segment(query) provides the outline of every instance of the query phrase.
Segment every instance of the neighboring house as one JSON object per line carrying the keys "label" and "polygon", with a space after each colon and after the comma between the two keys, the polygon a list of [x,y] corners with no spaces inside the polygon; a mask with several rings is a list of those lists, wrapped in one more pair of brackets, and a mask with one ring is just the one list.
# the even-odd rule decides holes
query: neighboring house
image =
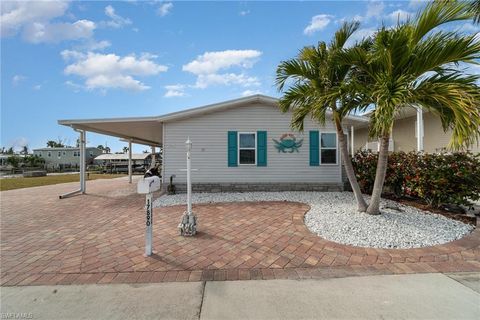
{"label": "neighboring house", "polygon": [[[423,112],[420,114],[415,108],[406,109],[396,117],[390,142],[389,151],[414,151],[421,150],[430,153],[440,152],[446,149],[450,141],[452,134],[452,130],[444,131],[439,117],[429,112]],[[354,130],[354,146],[355,150],[364,149],[370,149],[374,151],[378,151],[378,142],[368,139],[368,129],[366,125],[365,127]],[[473,145],[466,149],[476,153],[480,152],[480,145]],[[368,113],[364,116],[369,117]]]}
{"label": "neighboring house", "polygon": [[[80,159],[80,148],[66,147],[60,148],[42,148],[33,150],[34,155],[37,155],[45,159],[45,164],[48,169],[61,169],[78,168]],[[102,154],[102,150],[98,149],[94,147],[86,147],[86,165],[93,163],[93,159],[98,155]]]}
{"label": "neighboring house", "polygon": [[[102,167],[104,172],[128,172],[128,153],[122,153],[120,154],[102,154],[98,156],[94,159],[94,164]],[[132,167],[133,171],[142,172],[142,174],[145,170],[150,168],[152,161],[152,153],[144,153],[136,154],[132,153]],[[159,159],[160,159],[158,152],[154,158],[156,163],[160,163]]]}
{"label": "neighboring house", "polygon": [[[292,113],[282,113],[279,109],[277,99],[261,95],[256,95],[243,98],[155,117],[77,120],[60,120],[59,123],[80,130],[106,134],[124,139],[128,141],[162,148],[162,179],[165,184],[172,175],[178,190],[184,190],[186,182],[186,149],[185,142],[189,136],[193,144],[192,153],[192,168],[197,170],[192,173],[193,188],[197,191],[256,190],[338,190],[343,188],[342,167],[337,137],[332,122],[328,121],[324,127],[306,117],[303,133],[293,132],[290,127]],[[349,129],[364,126],[367,120],[363,117],[349,116],[345,120],[346,137],[350,140]]]}

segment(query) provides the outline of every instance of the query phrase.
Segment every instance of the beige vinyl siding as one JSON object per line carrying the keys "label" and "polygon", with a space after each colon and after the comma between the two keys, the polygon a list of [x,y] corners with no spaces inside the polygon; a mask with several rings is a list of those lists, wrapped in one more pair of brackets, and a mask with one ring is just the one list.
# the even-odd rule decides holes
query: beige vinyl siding
{"label": "beige vinyl siding", "polygon": [[[165,132],[164,140],[165,148],[164,160],[166,181],[174,174],[178,183],[183,183],[186,179],[185,172],[180,170],[186,168],[185,141],[189,135],[193,143],[192,156],[192,168],[199,170],[192,173],[192,183],[264,183],[283,182],[328,183],[337,184],[341,183],[340,156],[338,152],[338,165],[322,165],[315,167],[309,165],[309,130],[317,130],[321,132],[336,132],[330,123],[324,128],[314,124],[310,119],[306,119],[304,133],[293,132],[298,140],[303,139],[303,146],[299,149],[299,153],[279,153],[274,146],[273,138],[278,140],[282,134],[292,132],[290,128],[290,114],[283,114],[275,107],[255,104],[244,106],[168,123],[164,128]],[[260,130],[267,131],[267,167],[259,167],[252,165],[240,165],[236,167],[228,167],[227,156],[227,137],[228,131],[246,132],[255,132]]]}
{"label": "beige vinyl siding", "polygon": [[[453,132],[449,130],[445,133],[443,130],[440,119],[436,116],[431,113],[424,113],[424,133],[425,131],[424,140],[424,147],[425,151],[430,153],[437,152],[446,147],[449,143]],[[480,152],[480,145],[473,145],[467,149],[476,153]],[[413,119],[414,122],[417,119]]]}
{"label": "beige vinyl siding", "polygon": [[364,128],[355,129],[354,134],[354,148],[355,152],[359,150],[363,150],[368,140],[368,128],[366,127]]}
{"label": "beige vinyl siding", "polygon": [[[407,152],[416,150],[417,144],[417,139],[415,133],[415,126],[416,116],[406,118],[402,119],[399,119],[394,122],[392,137],[394,142],[394,151],[403,151]],[[427,135],[426,131],[424,131],[424,135]]]}
{"label": "beige vinyl siding", "polygon": [[[427,112],[423,114],[424,126],[424,151],[428,153],[433,153],[438,152],[447,147],[451,138],[452,133],[451,129],[446,132],[443,130],[440,119],[432,113]],[[416,116],[412,116],[405,118],[396,120],[394,124],[392,137],[394,142],[394,151],[403,151],[407,152],[412,151],[416,151],[417,147],[416,126]],[[368,140],[367,128],[363,128],[355,130],[355,149],[363,148]],[[478,144],[467,148],[471,151],[476,153],[480,152],[480,148]]]}

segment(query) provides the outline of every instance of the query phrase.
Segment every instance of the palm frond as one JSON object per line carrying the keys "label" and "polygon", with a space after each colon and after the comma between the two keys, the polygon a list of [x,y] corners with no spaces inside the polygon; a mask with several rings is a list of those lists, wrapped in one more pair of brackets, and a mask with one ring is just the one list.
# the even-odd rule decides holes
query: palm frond
{"label": "palm frond", "polygon": [[348,39],[349,39],[354,32],[358,30],[360,26],[360,22],[356,21],[352,21],[354,22],[344,22],[342,26],[336,31],[333,39],[330,45],[331,50],[332,49],[339,49],[343,48]]}
{"label": "palm frond", "polygon": [[415,84],[415,88],[412,92],[412,102],[419,105],[437,115],[441,120],[444,131],[452,129],[452,138],[449,145],[452,149],[457,149],[470,146],[479,141],[480,137],[480,88],[476,82],[480,80],[480,76],[476,75],[466,76],[458,72],[443,75],[437,74],[422,80]]}
{"label": "palm frond", "polygon": [[474,23],[480,23],[480,0],[473,0],[471,3],[470,9],[474,17],[473,16]]}
{"label": "palm frond", "polygon": [[412,39],[415,43],[419,41],[430,32],[437,27],[449,22],[472,19],[473,15],[469,2],[463,1],[441,0],[437,0],[428,4],[425,9],[418,14],[415,20],[414,27],[414,35]]}
{"label": "palm frond", "polygon": [[464,36],[460,36],[454,32],[437,32],[416,45],[413,51],[413,58],[410,67],[410,72],[415,75],[418,76],[426,72],[442,69],[445,65],[454,63],[456,64],[461,62],[468,63],[474,63],[476,59],[480,59],[480,42],[475,39],[476,35]]}

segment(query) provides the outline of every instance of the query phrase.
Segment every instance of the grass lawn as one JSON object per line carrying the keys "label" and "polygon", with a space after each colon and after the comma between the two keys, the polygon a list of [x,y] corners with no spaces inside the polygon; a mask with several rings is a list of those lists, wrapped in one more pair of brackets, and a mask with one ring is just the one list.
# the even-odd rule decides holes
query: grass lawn
{"label": "grass lawn", "polygon": [[[73,182],[79,181],[79,174],[64,174],[66,175],[61,175],[38,177],[33,177],[25,178],[21,177],[17,178],[10,178],[0,179],[0,191],[12,190],[14,189],[34,187],[48,185],[64,183]],[[91,173],[88,180],[103,179],[108,179],[121,177],[126,175],[120,174],[93,174]]]}

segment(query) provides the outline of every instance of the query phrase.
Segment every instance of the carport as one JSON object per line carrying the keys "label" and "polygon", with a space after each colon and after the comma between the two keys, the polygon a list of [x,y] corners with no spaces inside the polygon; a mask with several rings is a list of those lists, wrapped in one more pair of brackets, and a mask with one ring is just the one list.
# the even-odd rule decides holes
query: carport
{"label": "carport", "polygon": [[128,143],[128,169],[129,183],[132,183],[132,143],[150,146],[154,155],[155,153],[155,147],[163,147],[163,124],[159,117],[133,117],[129,118],[88,119],[58,120],[58,124],[70,127],[79,134],[80,162],[80,189],[59,196],[61,199],[77,193],[86,193],[86,167],[85,160],[86,138],[86,132],[93,132],[119,138]]}

